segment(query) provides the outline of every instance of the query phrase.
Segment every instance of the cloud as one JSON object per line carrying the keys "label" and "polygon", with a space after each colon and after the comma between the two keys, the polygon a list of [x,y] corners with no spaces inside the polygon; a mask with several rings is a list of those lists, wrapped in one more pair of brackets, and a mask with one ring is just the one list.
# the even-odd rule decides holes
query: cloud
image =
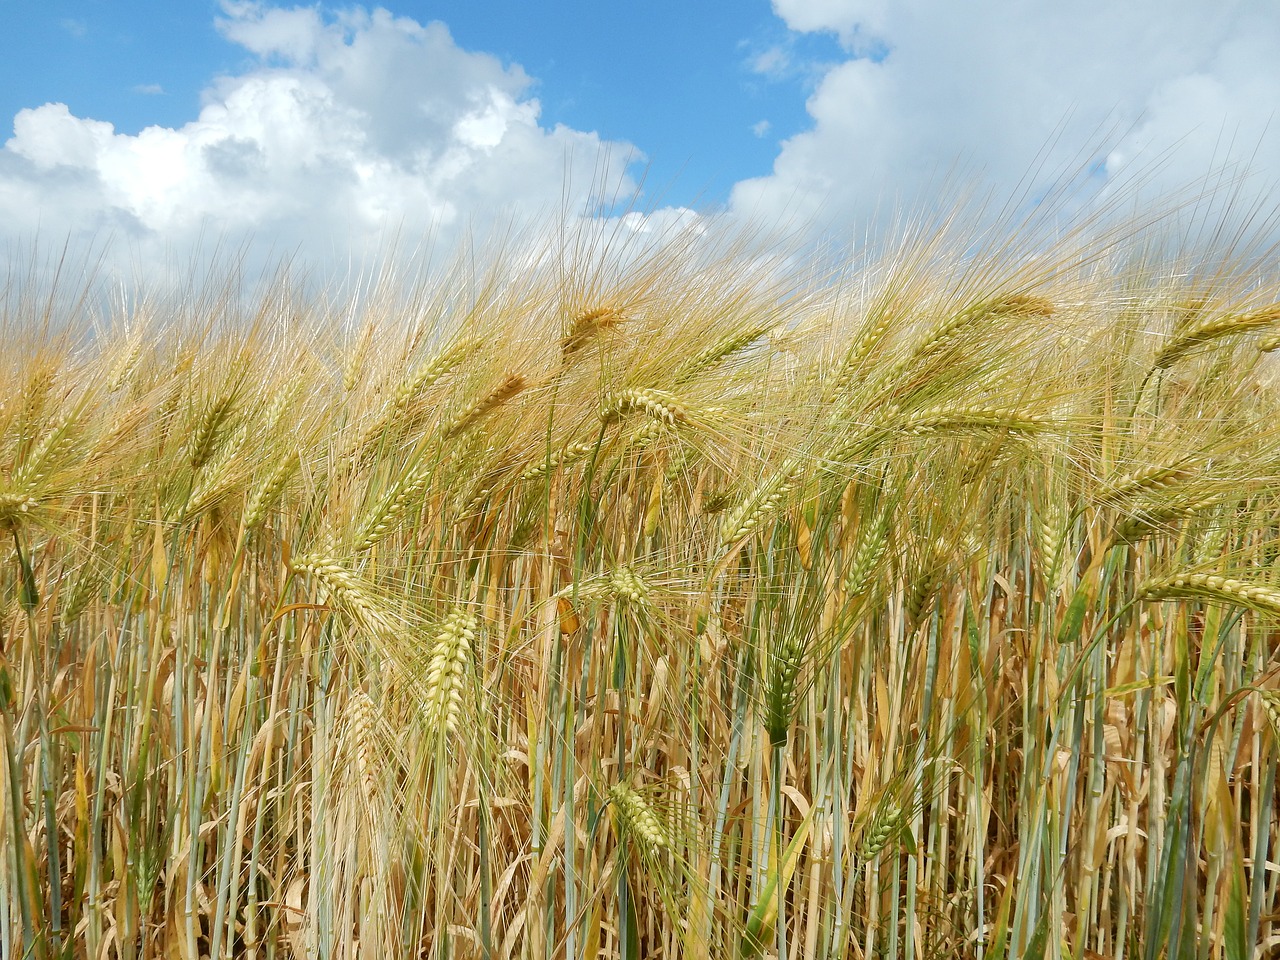
{"label": "cloud", "polygon": [[407,238],[434,228],[448,238],[490,219],[586,207],[595,187],[632,189],[625,170],[641,156],[630,145],[559,125],[543,126],[531,79],[518,67],[457,46],[443,23],[422,24],[381,10],[352,9],[330,16],[315,8],[278,9],[257,3],[225,3],[217,29],[254,57],[245,71],[215,79],[205,92],[199,115],[181,127],[148,126],[136,135],[119,134],[109,122],[74,116],[65,104],[51,103],[18,112],[13,135],[0,150],[0,219],[8,240],[63,237],[101,240],[105,232],[125,240],[132,260],[144,263],[218,237],[235,244],[254,236],[259,247],[298,252],[311,263],[364,257],[398,228]]}
{"label": "cloud", "polygon": [[793,68],[791,52],[782,45],[773,45],[751,55],[747,62],[748,67],[751,72],[773,79],[785,78]]}
{"label": "cloud", "polygon": [[826,70],[806,104],[812,126],[783,143],[770,174],[738,183],[730,206],[741,215],[853,224],[898,204],[914,206],[934,200],[949,171],[958,169],[1010,193],[1028,176],[1032,197],[1066,172],[1096,162],[1093,180],[1103,193],[1137,171],[1153,190],[1182,187],[1219,165],[1248,164],[1261,191],[1280,179],[1280,118],[1272,115],[1280,99],[1280,21],[1270,0],[1248,0],[1212,5],[1189,0],[1135,0],[1129,3],[1076,0],[1040,5],[1007,0],[961,5],[944,0],[774,0],[774,10],[794,32],[835,34],[848,56]]}
{"label": "cloud", "polygon": [[133,87],[133,92],[145,95],[160,95],[164,94],[164,88],[159,84],[151,83],[149,84],[140,84]]}
{"label": "cloud", "polygon": [[64,17],[59,20],[59,24],[64,31],[76,38],[82,38],[86,36],[88,32],[88,25],[85,20],[76,18]]}
{"label": "cloud", "polygon": [[751,126],[751,130],[754,135],[759,138],[765,137],[771,129],[771,125],[768,120],[762,119]]}

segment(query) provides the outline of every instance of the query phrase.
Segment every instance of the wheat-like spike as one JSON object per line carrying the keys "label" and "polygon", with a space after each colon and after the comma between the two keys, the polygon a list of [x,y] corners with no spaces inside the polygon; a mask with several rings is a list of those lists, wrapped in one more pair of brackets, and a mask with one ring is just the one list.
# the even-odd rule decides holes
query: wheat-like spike
{"label": "wheat-like spike", "polygon": [[574,319],[561,343],[562,357],[566,359],[585,347],[603,331],[625,321],[625,316],[616,308],[609,305],[583,312]]}
{"label": "wheat-like spike", "polygon": [[359,579],[341,561],[331,556],[313,553],[294,558],[292,565],[294,572],[313,576],[361,627],[378,636],[393,636],[396,632],[392,618],[366,591]]}
{"label": "wheat-like spike", "polygon": [[795,635],[787,635],[777,644],[775,649],[769,651],[765,663],[764,723],[772,745],[777,747],[786,744],[797,701],[797,682],[803,667],[806,650],[805,644]]}
{"label": "wheat-like spike", "polygon": [[1055,583],[1066,532],[1065,528],[1068,518],[1061,504],[1057,499],[1051,498],[1041,512],[1036,531],[1041,565],[1045,582],[1051,586]]}
{"label": "wheat-like spike", "polygon": [[424,722],[427,728],[442,737],[455,732],[462,710],[467,668],[471,654],[471,647],[477,635],[478,621],[475,615],[462,608],[457,608],[447,616],[433,637],[422,685],[424,699],[423,710]]}
{"label": "wheat-like spike", "polygon": [[1206,599],[1242,606],[1280,617],[1280,590],[1214,574],[1181,573],[1173,576],[1147,582],[1138,591],[1138,599],[1151,600],[1180,599]]}
{"label": "wheat-like spike", "polygon": [[1273,334],[1263,338],[1258,343],[1257,348],[1260,353],[1271,353],[1280,348],[1280,334]]}
{"label": "wheat-like spike", "polygon": [[189,443],[189,458],[192,470],[198,472],[214,454],[220,445],[219,431],[231,416],[235,400],[234,394],[227,393],[218,397],[205,411],[195,429]]}
{"label": "wheat-like spike", "polygon": [[423,363],[397,387],[394,394],[363,429],[351,450],[358,459],[368,454],[389,426],[402,421],[410,413],[416,400],[427,390],[457,368],[481,344],[478,338],[467,337],[459,340]]}
{"label": "wheat-like spike", "polygon": [[1164,369],[1172,365],[1193,349],[1223,337],[1268,327],[1280,321],[1280,304],[1274,304],[1262,309],[1246,313],[1221,316],[1195,323],[1165,344],[1158,353],[1154,365],[1155,369]]}
{"label": "wheat-like spike", "polygon": [[824,399],[830,401],[848,391],[856,374],[861,371],[871,353],[892,328],[899,315],[891,309],[883,308],[875,311],[871,324],[864,329],[850,347],[831,378],[830,385],[824,392]]}
{"label": "wheat-like spike", "polygon": [[916,435],[957,430],[972,431],[995,431],[1023,434],[1037,433],[1052,428],[1056,423],[1051,418],[1027,414],[1016,410],[981,406],[943,406],[920,410],[910,415],[901,426],[905,431]]}
{"label": "wheat-like spike", "polygon": [[39,500],[29,495],[9,492],[0,493],[0,524],[11,525],[39,506]]}
{"label": "wheat-like spike", "polygon": [[125,386],[135,369],[146,343],[141,326],[127,338],[127,349],[110,369],[107,378],[108,392],[114,393]]}
{"label": "wheat-like spike", "polygon": [[1280,745],[1280,691],[1268,689],[1260,689],[1255,691],[1272,727],[1272,735]]}
{"label": "wheat-like spike", "polygon": [[857,596],[866,592],[871,586],[872,579],[886,552],[893,511],[885,508],[864,529],[859,531],[859,538],[843,581],[844,591],[851,596]]}
{"label": "wheat-like spike", "polygon": [[100,591],[105,581],[102,570],[91,561],[79,574],[66,597],[60,618],[63,625],[69,625],[78,620],[90,603]]}
{"label": "wheat-like spike", "polygon": [[670,483],[674,482],[689,471],[697,457],[697,452],[690,447],[683,447],[674,454],[663,469],[663,478],[665,482]]}
{"label": "wheat-like spike", "polygon": [[378,791],[378,724],[376,707],[371,697],[361,689],[351,695],[346,704],[346,723],[349,739],[349,746],[357,777],[366,806],[372,807]]}
{"label": "wheat-like spike", "polygon": [[594,448],[594,444],[582,442],[573,442],[557,451],[553,452],[548,459],[534,464],[526,469],[519,475],[518,480],[524,482],[540,478],[560,467],[570,465],[590,453]]}
{"label": "wheat-like spike", "polygon": [[507,375],[500,384],[487,394],[477,399],[458,414],[444,432],[445,438],[452,438],[476,425],[483,418],[521,392],[529,385],[526,379],[518,374]]}
{"label": "wheat-like spike", "polygon": [[1199,459],[1188,457],[1171,464],[1154,466],[1127,473],[1105,483],[1098,491],[1098,500],[1103,501],[1123,499],[1146,493],[1162,490],[1191,478],[1195,475],[1200,464]]}
{"label": "wheat-like spike", "polygon": [[938,539],[928,544],[924,558],[913,580],[905,602],[905,613],[908,624],[914,627],[921,623],[941,584],[948,548],[946,544]]}
{"label": "wheat-like spike", "polygon": [[860,844],[858,852],[858,858],[864,862],[872,860],[882,852],[890,841],[898,837],[906,823],[906,812],[900,804],[886,797],[879,802]]}
{"label": "wheat-like spike", "polygon": [[613,571],[610,576],[610,587],[613,594],[621,603],[644,607],[648,605],[651,588],[645,580],[631,568],[627,566],[622,566]]}
{"label": "wheat-like spike", "polygon": [[235,473],[230,468],[239,453],[247,434],[247,427],[242,423],[220,446],[216,455],[204,463],[199,472],[199,482],[193,487],[184,507],[184,512],[197,511],[226,493],[234,483]]}
{"label": "wheat-like spike", "polygon": [[556,597],[566,599],[575,597],[581,601],[592,602],[606,600],[616,601],[620,604],[645,608],[649,606],[652,585],[633,568],[623,565],[604,575],[567,586],[557,592]]}
{"label": "wheat-like spike", "polygon": [[263,415],[262,424],[262,432],[267,435],[273,433],[280,424],[285,414],[300,394],[306,382],[302,377],[296,377],[291,379],[288,385],[283,389],[276,390]]}
{"label": "wheat-like spike", "polygon": [[244,526],[247,531],[257,527],[264,519],[267,511],[282,492],[289,479],[300,464],[300,456],[295,452],[281,460],[255,489],[250,498],[244,514]]}
{"label": "wheat-like spike", "polygon": [[772,324],[761,324],[725,336],[696,355],[677,372],[673,382],[678,385],[685,384],[707,369],[750,347],[772,331]]}
{"label": "wheat-like spike", "polygon": [[775,474],[763,482],[734,510],[729,513],[721,524],[721,540],[724,545],[736,543],[756,529],[767,516],[774,511],[785,496],[797,487],[805,467],[804,460],[793,457],[786,459]]}
{"label": "wheat-like spike", "polygon": [[667,434],[669,427],[664,420],[654,419],[646,421],[643,425],[633,432],[626,445],[629,448],[645,449]]}
{"label": "wheat-like spike", "polygon": [[648,803],[635,789],[624,783],[618,783],[608,789],[608,798],[614,811],[614,825],[619,834],[634,838],[648,857],[670,846],[670,840],[661,821]]}
{"label": "wheat-like spike", "polygon": [[607,394],[597,415],[601,422],[607,424],[619,421],[634,412],[643,412],[654,419],[672,427],[686,420],[686,415],[683,407],[674,395],[666,391],[655,389],[629,389]]}
{"label": "wheat-like spike", "polygon": [[390,404],[391,412],[395,415],[403,414],[418,396],[457,368],[482,344],[476,337],[464,337],[455,342],[420,365],[398,386]]}
{"label": "wheat-like spike", "polygon": [[1042,317],[1052,315],[1055,311],[1054,304],[1043,298],[1026,294],[1013,294],[974,304],[961,310],[931,330],[928,334],[909,354],[898,361],[880,381],[895,381],[919,363],[922,358],[935,353],[952,344],[963,330],[975,324],[993,319],[1008,317]]}
{"label": "wheat-like spike", "polygon": [[359,332],[357,341],[354,347],[347,356],[343,369],[343,377],[342,382],[344,393],[351,394],[362,380],[364,363],[373,340],[374,326],[371,322],[366,321]]}
{"label": "wheat-like spike", "polygon": [[56,364],[41,363],[34,374],[30,376],[21,390],[17,412],[17,438],[20,446],[25,444],[35,436],[34,432],[46,411],[57,373]]}
{"label": "wheat-like spike", "polygon": [[392,487],[358,528],[356,552],[367,551],[383,538],[411,502],[420,495],[434,475],[428,465],[420,464],[413,468]]}
{"label": "wheat-like spike", "polygon": [[70,450],[75,440],[72,420],[61,422],[55,429],[48,431],[14,471],[9,481],[11,492],[24,499],[30,498],[37,492],[40,485]]}
{"label": "wheat-like spike", "polygon": [[1221,503],[1229,494],[1224,491],[1218,491],[1192,500],[1144,506],[1134,510],[1117,525],[1115,535],[1119,541],[1136,542],[1144,539],[1176,522],[1199,514]]}

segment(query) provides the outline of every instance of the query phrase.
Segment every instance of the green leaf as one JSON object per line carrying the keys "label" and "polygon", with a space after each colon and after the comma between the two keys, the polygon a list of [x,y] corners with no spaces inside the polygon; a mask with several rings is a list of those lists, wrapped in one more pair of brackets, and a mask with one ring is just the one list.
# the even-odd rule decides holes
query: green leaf
{"label": "green leaf", "polygon": [[741,957],[745,960],[758,956],[767,944],[772,943],[775,923],[778,915],[779,895],[788,888],[812,826],[814,816],[819,807],[815,804],[799,825],[788,846],[780,870],[771,871],[759,901],[748,919],[740,950]]}

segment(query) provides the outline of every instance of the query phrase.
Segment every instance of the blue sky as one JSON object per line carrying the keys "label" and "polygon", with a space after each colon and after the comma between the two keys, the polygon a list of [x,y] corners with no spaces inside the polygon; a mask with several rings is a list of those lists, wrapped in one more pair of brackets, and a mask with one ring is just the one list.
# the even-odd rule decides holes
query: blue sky
{"label": "blue sky", "polygon": [[[735,181],[768,172],[780,140],[805,128],[808,120],[803,104],[818,75],[816,66],[843,56],[833,33],[794,34],[763,0],[650,0],[642,5],[584,2],[531,3],[526,0],[488,0],[484,3],[448,1],[385,3],[393,13],[422,22],[442,21],[463,49],[492,53],[507,64],[518,64],[533,78],[544,124],[559,123],[637,145],[644,152],[648,183],[671,203],[722,204]],[[43,3],[0,1],[0,117],[11,119],[19,110],[52,101],[65,103],[76,116],[110,121],[120,133],[135,134],[148,125],[180,126],[199,112],[202,92],[213,76],[245,70],[253,59],[214,27],[222,11],[217,3],[67,1]],[[771,64],[784,49],[791,65],[761,73],[760,60]]]}
{"label": "blue sky", "polygon": [[1088,167],[1101,197],[1138,172],[1151,190],[1173,190],[1221,168],[1249,171],[1254,193],[1269,195],[1280,173],[1280,8],[1271,0],[1165,0],[953,3],[949,0],[652,0],[644,4],[499,0],[301,6],[252,0],[206,3],[0,0],[0,239],[10,247],[62,238],[117,244],[137,264],[217,237],[326,260],[349,258],[382,244],[390,230],[412,235],[433,227],[446,242],[467,228],[503,218],[544,217],[554,207],[582,214],[600,192],[638,193],[653,222],[758,221],[857,236],[887,210],[945,207],[956,179],[979,179],[997,195],[1040,195],[1074,168]]}

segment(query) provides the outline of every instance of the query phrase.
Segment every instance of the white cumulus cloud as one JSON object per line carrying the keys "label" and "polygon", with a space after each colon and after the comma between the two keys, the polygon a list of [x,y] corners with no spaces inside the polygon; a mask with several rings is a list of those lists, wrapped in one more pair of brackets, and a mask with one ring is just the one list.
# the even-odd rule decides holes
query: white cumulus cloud
{"label": "white cumulus cloud", "polygon": [[217,29],[252,55],[251,67],[210,83],[198,116],[178,128],[151,126],[134,135],[118,133],[109,122],[76,116],[58,102],[22,110],[14,119],[14,133],[0,150],[0,228],[7,241],[116,238],[141,263],[213,238],[240,243],[248,236],[277,253],[296,250],[310,262],[361,257],[375,251],[394,230],[408,236],[434,229],[447,236],[494,219],[559,210],[567,199],[573,213],[587,205],[594,187],[631,189],[625,170],[640,156],[630,145],[559,125],[543,126],[531,79],[518,67],[458,46],[443,23],[424,24],[377,9],[354,8],[330,16],[313,7],[283,9],[252,2],[227,2]]}
{"label": "white cumulus cloud", "polygon": [[731,207],[740,214],[801,222],[849,223],[864,220],[885,209],[939,202],[938,189],[955,169],[1011,193],[1022,183],[1032,197],[1064,172],[1093,162],[1092,177],[1102,192],[1139,170],[1152,191],[1178,189],[1224,165],[1248,166],[1259,192],[1275,185],[1280,173],[1280,12],[1271,0],[1232,0],[1211,4],[1193,0],[1065,0],[1047,5],[1004,0],[967,4],[936,0],[774,0],[774,10],[794,32],[832,32],[847,52],[847,59],[826,71],[807,103],[812,126],[783,143],[771,173],[736,185]]}

